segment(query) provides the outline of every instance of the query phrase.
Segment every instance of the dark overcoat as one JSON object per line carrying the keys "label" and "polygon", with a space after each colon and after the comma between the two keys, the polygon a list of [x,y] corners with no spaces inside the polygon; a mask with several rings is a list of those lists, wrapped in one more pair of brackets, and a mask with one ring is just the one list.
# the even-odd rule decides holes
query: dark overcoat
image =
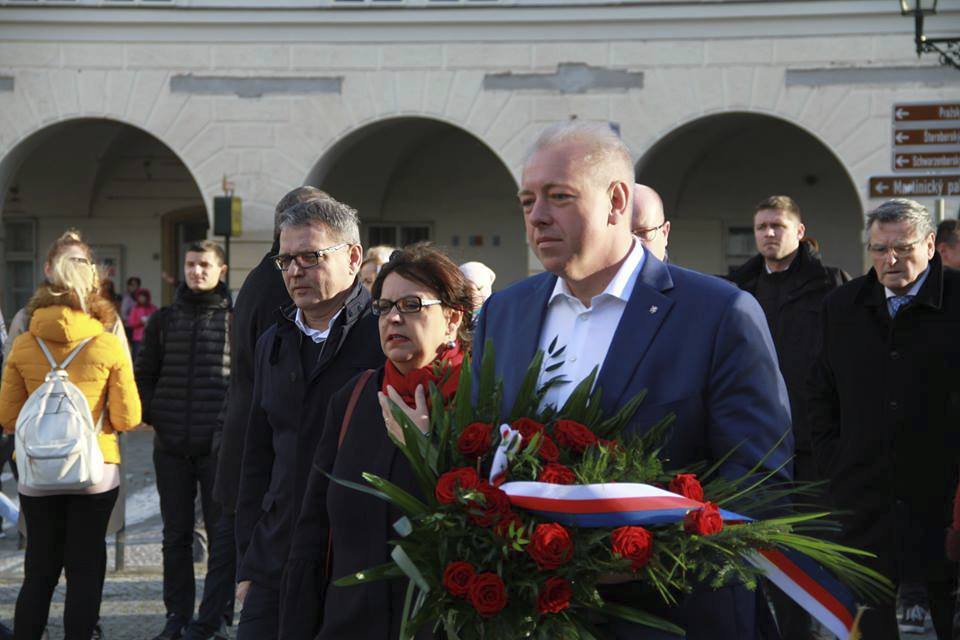
{"label": "dark overcoat", "polygon": [[[827,294],[850,280],[849,276],[839,268],[824,266],[808,242],[802,242],[795,259],[794,270],[785,284],[788,290],[781,303],[776,324],[769,327],[789,396],[797,456],[812,456],[812,451],[806,405],[806,383],[816,352],[820,330],[819,316],[823,301]],[[730,280],[743,290],[756,295],[759,278],[765,269],[763,255],[758,254],[729,276]]]}
{"label": "dark overcoat", "polygon": [[[279,637],[291,640],[331,640],[345,638],[353,640],[392,640],[399,637],[407,579],[380,581],[361,586],[341,587],[329,585],[326,576],[328,531],[332,536],[331,581],[390,561],[391,548],[387,541],[398,537],[392,525],[405,514],[382,500],[329,481],[326,475],[366,485],[361,473],[370,472],[388,480],[414,495],[421,495],[407,459],[388,437],[377,396],[382,384],[383,368],[365,382],[343,442],[338,450],[337,442],[348,402],[357,381],[352,381],[333,397],[328,410],[323,438],[317,451],[303,507],[294,538],[284,582],[285,607]],[[420,635],[430,637],[429,628]]]}
{"label": "dark overcoat", "polygon": [[332,395],[361,371],[382,366],[384,358],[380,345],[376,317],[370,312],[370,295],[357,280],[341,314],[334,321],[322,352],[312,373],[305,377],[301,360],[301,343],[307,339],[293,321],[295,308],[286,309],[276,324],[265,331],[258,341],[255,354],[255,381],[244,450],[237,513],[238,581],[249,580],[268,588],[278,590],[315,452],[321,437],[327,406]]}
{"label": "dark overcoat", "polygon": [[235,511],[239,486],[242,454],[253,389],[255,345],[259,337],[276,319],[279,310],[291,304],[283,279],[271,258],[279,251],[279,244],[276,240],[271,250],[247,276],[237,296],[231,335],[230,351],[232,368],[227,400],[221,414],[222,432],[213,497],[230,513]]}
{"label": "dark overcoat", "polygon": [[833,507],[850,513],[838,515],[843,527],[842,542],[878,553],[877,567],[891,578],[897,578],[901,545],[907,545],[924,559],[930,580],[944,569],[943,531],[950,522],[953,491],[957,484],[960,443],[960,350],[960,272],[943,268],[939,256],[933,258],[928,276],[914,300],[900,309],[895,318],[889,316],[884,291],[873,270],[836,290],[825,299],[822,315],[823,340],[809,382],[808,410],[818,472],[829,481],[829,498]]}

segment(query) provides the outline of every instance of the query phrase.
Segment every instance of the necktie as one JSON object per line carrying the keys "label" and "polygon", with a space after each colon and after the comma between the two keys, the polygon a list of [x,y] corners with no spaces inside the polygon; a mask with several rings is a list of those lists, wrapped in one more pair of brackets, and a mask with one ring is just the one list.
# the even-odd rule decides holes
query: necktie
{"label": "necktie", "polygon": [[910,302],[915,296],[907,294],[908,295],[895,296],[888,299],[889,306],[892,318],[896,316],[900,308]]}

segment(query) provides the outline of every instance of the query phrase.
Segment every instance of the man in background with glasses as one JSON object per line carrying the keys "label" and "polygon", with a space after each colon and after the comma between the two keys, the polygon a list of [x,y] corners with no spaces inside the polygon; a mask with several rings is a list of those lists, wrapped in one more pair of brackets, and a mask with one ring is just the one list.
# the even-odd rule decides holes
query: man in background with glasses
{"label": "man in background with glasses", "polygon": [[[927,208],[911,199],[889,200],[867,215],[868,252],[874,267],[865,275],[842,286],[826,298],[821,314],[821,344],[809,380],[808,415],[817,471],[830,484],[824,492],[841,525],[840,542],[875,553],[878,558],[862,560],[892,580],[895,587],[913,582],[926,586],[938,639],[950,639],[956,567],[945,558],[944,529],[951,518],[953,492],[957,484],[960,443],[960,339],[960,272],[944,268],[934,246],[934,229]],[[872,640],[897,640],[898,623],[893,599],[865,611],[861,626],[863,637]]]}
{"label": "man in background with glasses", "polygon": [[[363,256],[359,235],[359,219],[355,210],[329,197],[296,204],[279,215],[279,252],[273,259],[293,304],[281,311],[276,322],[259,337],[254,356],[254,383],[241,472],[236,531],[239,557],[237,597],[244,602],[237,632],[237,640],[270,640],[277,637],[281,616],[319,616],[314,603],[281,602],[281,581],[319,580],[315,559],[291,554],[291,537],[298,517],[309,472],[320,437],[329,398],[359,372],[381,366],[384,358],[379,345],[377,321],[370,311],[370,297],[358,278]],[[307,588],[285,593],[315,593]]]}
{"label": "man in background with glasses", "polygon": [[661,261],[667,261],[667,247],[671,224],[666,219],[662,200],[655,190],[645,185],[639,184],[634,184],[633,195],[633,211],[631,228],[634,235],[638,237],[645,248]]}
{"label": "man in background with glasses", "polygon": [[[817,480],[806,412],[806,379],[812,364],[819,336],[818,315],[825,296],[849,280],[849,276],[838,268],[825,266],[811,244],[805,241],[805,229],[798,204],[789,196],[775,195],[764,199],[754,207],[754,229],[757,254],[730,275],[729,279],[741,289],[756,297],[764,312],[777,353],[779,364],[789,395],[795,442],[795,452],[793,462],[794,480],[806,482]],[[811,636],[811,617],[800,607],[773,586],[771,593],[781,634],[783,640],[808,640]]]}

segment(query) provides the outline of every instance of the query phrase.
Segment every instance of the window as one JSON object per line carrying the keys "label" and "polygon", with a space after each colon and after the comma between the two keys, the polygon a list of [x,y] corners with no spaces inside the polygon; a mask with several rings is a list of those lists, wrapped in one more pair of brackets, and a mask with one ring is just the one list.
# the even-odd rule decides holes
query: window
{"label": "window", "polygon": [[431,225],[422,223],[396,223],[394,224],[379,224],[367,225],[367,247],[386,245],[394,247],[400,247],[422,241],[427,241],[431,239],[432,233]]}
{"label": "window", "polygon": [[24,307],[32,295],[36,287],[35,279],[36,227],[35,221],[31,219],[12,220],[5,221],[5,268],[4,309],[7,315],[5,319],[8,323],[13,315],[20,309]]}
{"label": "window", "polygon": [[756,247],[754,235],[754,231],[752,227],[730,227],[727,232],[726,255],[726,262],[729,273],[740,266],[756,254]]}

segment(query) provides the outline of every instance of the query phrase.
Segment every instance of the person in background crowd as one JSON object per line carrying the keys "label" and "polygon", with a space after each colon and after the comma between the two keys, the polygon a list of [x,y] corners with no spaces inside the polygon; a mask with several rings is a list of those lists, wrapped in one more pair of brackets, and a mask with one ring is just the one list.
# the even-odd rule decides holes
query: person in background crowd
{"label": "person in background crowd", "polygon": [[229,521],[228,535],[234,540],[235,515],[240,479],[242,454],[253,388],[254,366],[254,352],[257,340],[264,330],[275,321],[279,310],[291,304],[281,273],[276,267],[275,259],[279,249],[279,218],[283,211],[299,203],[329,197],[325,192],[310,186],[301,186],[287,193],[275,207],[273,245],[260,262],[246,277],[236,298],[231,335],[231,376],[228,391],[221,414],[222,438],[213,495],[222,508],[225,516],[222,520],[225,524]]}
{"label": "person in background crowd", "polygon": [[[400,250],[382,268],[373,286],[373,312],[378,317],[380,346],[387,358],[386,365],[356,377],[334,395],[327,410],[323,436],[313,464],[299,520],[293,538],[288,565],[300,567],[299,575],[324,575],[320,583],[285,579],[284,598],[312,611],[294,624],[286,617],[279,636],[285,640],[322,640],[348,638],[355,640],[390,640],[399,636],[406,580],[396,580],[347,589],[327,586],[329,582],[371,566],[390,561],[389,540],[395,537],[391,524],[403,515],[392,505],[329,482],[328,473],[345,480],[362,482],[362,472],[375,473],[415,495],[420,493],[407,461],[388,436],[388,431],[402,442],[404,434],[389,412],[391,402],[405,410],[425,434],[430,423],[417,417],[427,415],[424,384],[431,380],[441,385],[440,392],[449,401],[456,390],[463,358],[470,345],[469,328],[473,299],[472,288],[454,263],[438,249],[420,243]],[[360,389],[352,416],[345,416],[347,405],[356,390]],[[327,557],[327,537],[332,534],[332,559]],[[342,425],[348,430],[338,446]],[[432,367],[438,366],[443,374],[435,376]],[[428,629],[419,636],[433,637]],[[328,576],[325,567],[333,567]]]}
{"label": "person in background crowd", "polygon": [[[551,126],[541,134],[524,164],[519,195],[528,242],[546,271],[491,295],[483,309],[474,338],[477,348],[490,338],[496,349],[495,372],[505,382],[501,408],[508,413],[527,367],[538,348],[547,351],[551,341],[566,348],[562,360],[544,359],[552,377],[561,375],[572,383],[553,386],[545,395],[544,405],[562,406],[577,383],[598,366],[597,388],[602,389],[601,408],[608,416],[645,388],[649,394],[625,429],[625,435],[641,434],[670,411],[677,416],[663,453],[676,465],[720,461],[719,474],[736,478],[757,469],[781,482],[791,481],[788,462],[793,452],[788,398],[762,311],[754,298],[717,278],[667,264],[653,257],[631,233],[634,163],[623,141],[606,124],[572,121]],[[659,597],[652,594],[640,604],[684,627],[688,640],[752,640],[763,636],[772,620],[765,602],[740,585],[728,585],[717,589],[701,588],[685,596],[675,608],[658,607]],[[660,638],[664,635],[629,623],[611,622],[603,628],[605,638]],[[629,596],[613,586],[607,597],[618,602]],[[479,378],[479,361],[473,360],[475,380]]]}
{"label": "person in background crowd", "polygon": [[136,303],[135,293],[142,287],[140,277],[132,276],[127,279],[125,290],[122,296],[121,303],[120,314],[122,322],[126,322],[129,312]]}
{"label": "person in background crowd", "polygon": [[[113,303],[116,308],[118,313],[120,312],[121,298],[116,292],[115,286],[113,280],[105,277],[101,282],[101,293],[103,298]],[[120,320],[122,323],[123,319],[121,316]]]}
{"label": "person in background crowd", "polygon": [[[53,242],[49,249],[44,265],[44,272],[47,273],[56,259],[63,255],[77,257],[84,256],[92,261],[91,249],[82,240],[79,232],[70,229]],[[3,344],[3,359],[6,360],[15,338],[28,330],[31,318],[29,307],[17,311],[10,323],[7,340]],[[104,327],[120,339],[125,349],[129,352],[128,341],[122,320],[117,317],[114,325]]]}
{"label": "person in background crowd", "polygon": [[66,234],[57,241],[65,249],[54,253],[44,267],[45,280],[27,305],[25,315],[30,318],[28,333],[17,336],[6,360],[0,395],[0,424],[7,433],[13,432],[18,416],[29,395],[43,383],[51,367],[37,339],[43,341],[58,364],[89,339],[66,368],[70,381],[82,391],[95,418],[103,418],[99,444],[105,462],[101,482],[81,490],[41,490],[19,483],[20,505],[29,533],[23,582],[15,610],[15,637],[19,640],[40,640],[47,624],[51,599],[62,571],[66,570],[67,590],[64,608],[64,637],[68,640],[88,640],[102,637],[97,625],[106,567],[105,535],[111,511],[117,499],[120,482],[120,452],[115,432],[134,428],[141,422],[141,406],[126,345],[104,329],[118,324],[114,304],[103,298],[90,248],[73,234]]}
{"label": "person in background crowd", "polygon": [[960,269],[960,220],[954,219],[949,219],[941,222],[938,226],[935,239],[935,243],[936,249],[940,255],[943,266],[955,269]]}
{"label": "person in background crowd", "polygon": [[[960,347],[955,330],[960,322],[960,272],[945,268],[935,249],[934,230],[927,208],[912,200],[893,198],[867,215],[868,251],[874,266],[868,273],[845,284],[826,298],[821,313],[821,344],[809,379],[807,412],[818,476],[830,482],[826,494],[842,526],[840,542],[875,553],[878,558],[863,560],[898,585],[911,584],[925,585],[937,636],[942,640],[950,637],[957,566],[943,558],[943,529],[950,520],[952,495],[958,481],[960,397],[955,388],[960,371]],[[893,601],[875,605],[864,614],[861,626],[864,639],[895,640],[898,636],[898,621]],[[925,603],[911,603],[900,622],[922,625]]]}
{"label": "person in background crowd", "polygon": [[467,262],[459,266],[459,270],[464,275],[471,290],[475,304],[474,309],[479,310],[492,293],[492,286],[496,279],[496,273],[491,269],[481,262]]}
{"label": "person in background crowd", "polygon": [[151,301],[151,295],[148,289],[142,288],[136,291],[134,295],[136,303],[130,310],[126,318],[127,326],[130,330],[131,334],[131,344],[133,359],[137,357],[142,343],[146,326],[150,318],[158,309]]}
{"label": "person in background crowd", "polygon": [[388,261],[394,249],[388,246],[380,245],[367,250],[365,258],[361,264],[360,273],[360,278],[363,285],[369,292],[376,277],[382,265]]}
{"label": "person in background crowd", "polygon": [[[824,266],[811,245],[807,243],[799,206],[791,197],[779,195],[766,198],[754,207],[754,232],[758,254],[732,273],[729,279],[740,288],[756,297],[764,312],[777,353],[780,367],[789,395],[795,444],[793,464],[794,479],[803,482],[817,481],[806,411],[806,379],[812,363],[819,338],[818,316],[825,296],[849,280],[848,276],[838,268]],[[775,587],[772,593],[782,640],[808,640],[811,636],[811,617],[801,607]]]}
{"label": "person in background crowd", "polygon": [[[194,507],[198,486],[208,540],[213,539],[221,511],[212,498],[217,452],[218,418],[226,393],[230,372],[229,340],[230,318],[230,299],[222,279],[227,269],[222,247],[210,240],[189,244],[184,257],[184,282],[176,291],[174,303],[151,315],[136,362],[136,379],[143,400],[145,421],[153,426],[155,432],[153,456],[163,524],[163,591],[167,617],[164,628],[154,640],[174,640],[186,636],[204,640],[218,632],[233,589],[232,571],[208,572],[198,616],[192,623],[195,599],[192,545],[195,516]],[[231,545],[210,545],[210,565],[230,567],[234,561]]]}
{"label": "person in background crowd", "polygon": [[280,245],[275,261],[293,302],[258,339],[255,354],[255,376],[238,493],[236,534],[238,554],[237,597],[243,604],[237,635],[238,640],[267,640],[277,638],[281,615],[310,614],[281,604],[281,581],[315,450],[322,434],[323,419],[330,397],[358,372],[380,366],[384,357],[378,346],[376,320],[370,312],[370,295],[360,284],[358,274],[363,255],[359,240],[359,219],[355,210],[331,198],[321,198],[295,205],[279,215]]}
{"label": "person in background crowd", "polygon": [[648,186],[636,183],[633,187],[633,212],[631,226],[633,234],[639,238],[646,249],[661,261],[667,261],[667,247],[671,224],[665,217],[663,202],[659,195],[655,190]]}

